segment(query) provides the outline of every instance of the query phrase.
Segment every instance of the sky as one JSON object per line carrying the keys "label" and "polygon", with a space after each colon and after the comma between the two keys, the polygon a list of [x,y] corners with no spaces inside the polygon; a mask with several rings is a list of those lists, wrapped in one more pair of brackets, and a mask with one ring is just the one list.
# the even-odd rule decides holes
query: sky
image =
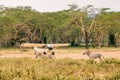
{"label": "sky", "polygon": [[31,6],[32,8],[33,9],[34,9],[40,12],[52,12],[64,10],[69,9],[68,3],[69,4],[70,4],[74,3],[78,5],[79,7],[83,7],[89,5],[94,5],[95,8],[110,8],[111,11],[120,11],[120,0],[0,0],[0,5],[4,5],[6,7],[10,7],[25,6]]}

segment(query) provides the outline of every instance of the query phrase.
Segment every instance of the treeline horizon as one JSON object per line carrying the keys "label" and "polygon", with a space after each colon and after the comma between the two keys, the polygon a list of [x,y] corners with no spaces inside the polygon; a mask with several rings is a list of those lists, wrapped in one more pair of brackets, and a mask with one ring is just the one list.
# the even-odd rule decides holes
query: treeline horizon
{"label": "treeline horizon", "polygon": [[47,44],[56,43],[70,43],[72,47],[73,46],[81,46],[85,45],[86,49],[87,48],[90,46],[96,47],[109,46],[113,46],[118,47],[120,44],[120,12],[109,12],[108,13],[107,8],[98,9],[101,11],[99,13],[95,14],[93,14],[95,8],[91,5],[81,9],[79,7],[78,9],[76,5],[70,5],[70,9],[61,11],[53,12],[39,12],[35,10],[28,6],[25,7],[19,6],[15,8],[11,8],[3,6],[0,6],[0,46],[3,47],[8,47],[17,46],[21,44],[22,43],[49,43]]}

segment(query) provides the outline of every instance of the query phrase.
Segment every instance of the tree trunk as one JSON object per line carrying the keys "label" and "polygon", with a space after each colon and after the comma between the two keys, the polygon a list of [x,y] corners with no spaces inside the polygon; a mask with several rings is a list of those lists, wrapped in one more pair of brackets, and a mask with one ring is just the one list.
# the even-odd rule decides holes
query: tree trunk
{"label": "tree trunk", "polygon": [[109,34],[109,46],[115,46],[115,35],[113,34]]}
{"label": "tree trunk", "polygon": [[117,49],[119,42],[119,34],[117,33],[114,34],[115,38],[114,37],[115,41],[115,46]]}
{"label": "tree trunk", "polygon": [[89,48],[89,44],[88,35],[87,31],[85,29],[85,44],[86,44],[85,48],[88,49]]}
{"label": "tree trunk", "polygon": [[95,45],[95,41],[94,37],[92,37],[92,41],[91,44],[92,42],[92,47],[95,48],[96,46]]}

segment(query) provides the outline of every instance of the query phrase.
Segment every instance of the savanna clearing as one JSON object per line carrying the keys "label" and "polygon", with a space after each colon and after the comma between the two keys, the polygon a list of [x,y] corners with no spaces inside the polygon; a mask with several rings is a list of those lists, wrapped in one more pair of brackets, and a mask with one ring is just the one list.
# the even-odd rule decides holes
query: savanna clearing
{"label": "savanna clearing", "polygon": [[[58,59],[62,58],[66,58],[79,59],[89,59],[87,55],[83,55],[83,53],[85,50],[86,49],[78,48],[56,48],[58,49],[54,49],[55,53],[55,57]],[[7,49],[0,49],[0,57],[5,58],[6,57],[10,58],[9,57],[19,58],[24,57],[29,57],[34,58],[35,54],[34,56],[34,50],[32,49],[23,49],[21,50],[17,48],[13,49],[15,48],[11,48]],[[120,60],[120,48],[108,48],[94,49],[92,48],[89,50],[93,53],[98,53],[102,54],[105,58],[119,58]]]}
{"label": "savanna clearing", "polygon": [[55,58],[56,56],[57,60],[54,60],[46,58],[42,58],[34,59],[34,53],[33,49],[27,49],[23,51],[18,50],[20,49],[15,49],[11,48],[13,49],[0,49],[0,80],[119,80],[120,78],[120,48],[110,48],[94,49],[90,49],[91,52],[98,52],[102,54],[106,59],[98,62],[97,63],[93,60],[90,60],[87,55],[82,55],[82,54],[85,50],[86,49],[76,48],[68,48],[62,49],[64,48],[56,49],[55,50],[55,54],[56,52]]}

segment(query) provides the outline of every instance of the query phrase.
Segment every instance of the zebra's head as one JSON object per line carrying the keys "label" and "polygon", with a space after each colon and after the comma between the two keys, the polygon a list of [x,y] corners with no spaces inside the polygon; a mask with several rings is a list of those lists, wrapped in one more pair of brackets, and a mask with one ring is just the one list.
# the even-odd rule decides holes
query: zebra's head
{"label": "zebra's head", "polygon": [[87,50],[83,53],[83,55],[87,54],[88,55],[91,53],[89,52],[91,51]]}

